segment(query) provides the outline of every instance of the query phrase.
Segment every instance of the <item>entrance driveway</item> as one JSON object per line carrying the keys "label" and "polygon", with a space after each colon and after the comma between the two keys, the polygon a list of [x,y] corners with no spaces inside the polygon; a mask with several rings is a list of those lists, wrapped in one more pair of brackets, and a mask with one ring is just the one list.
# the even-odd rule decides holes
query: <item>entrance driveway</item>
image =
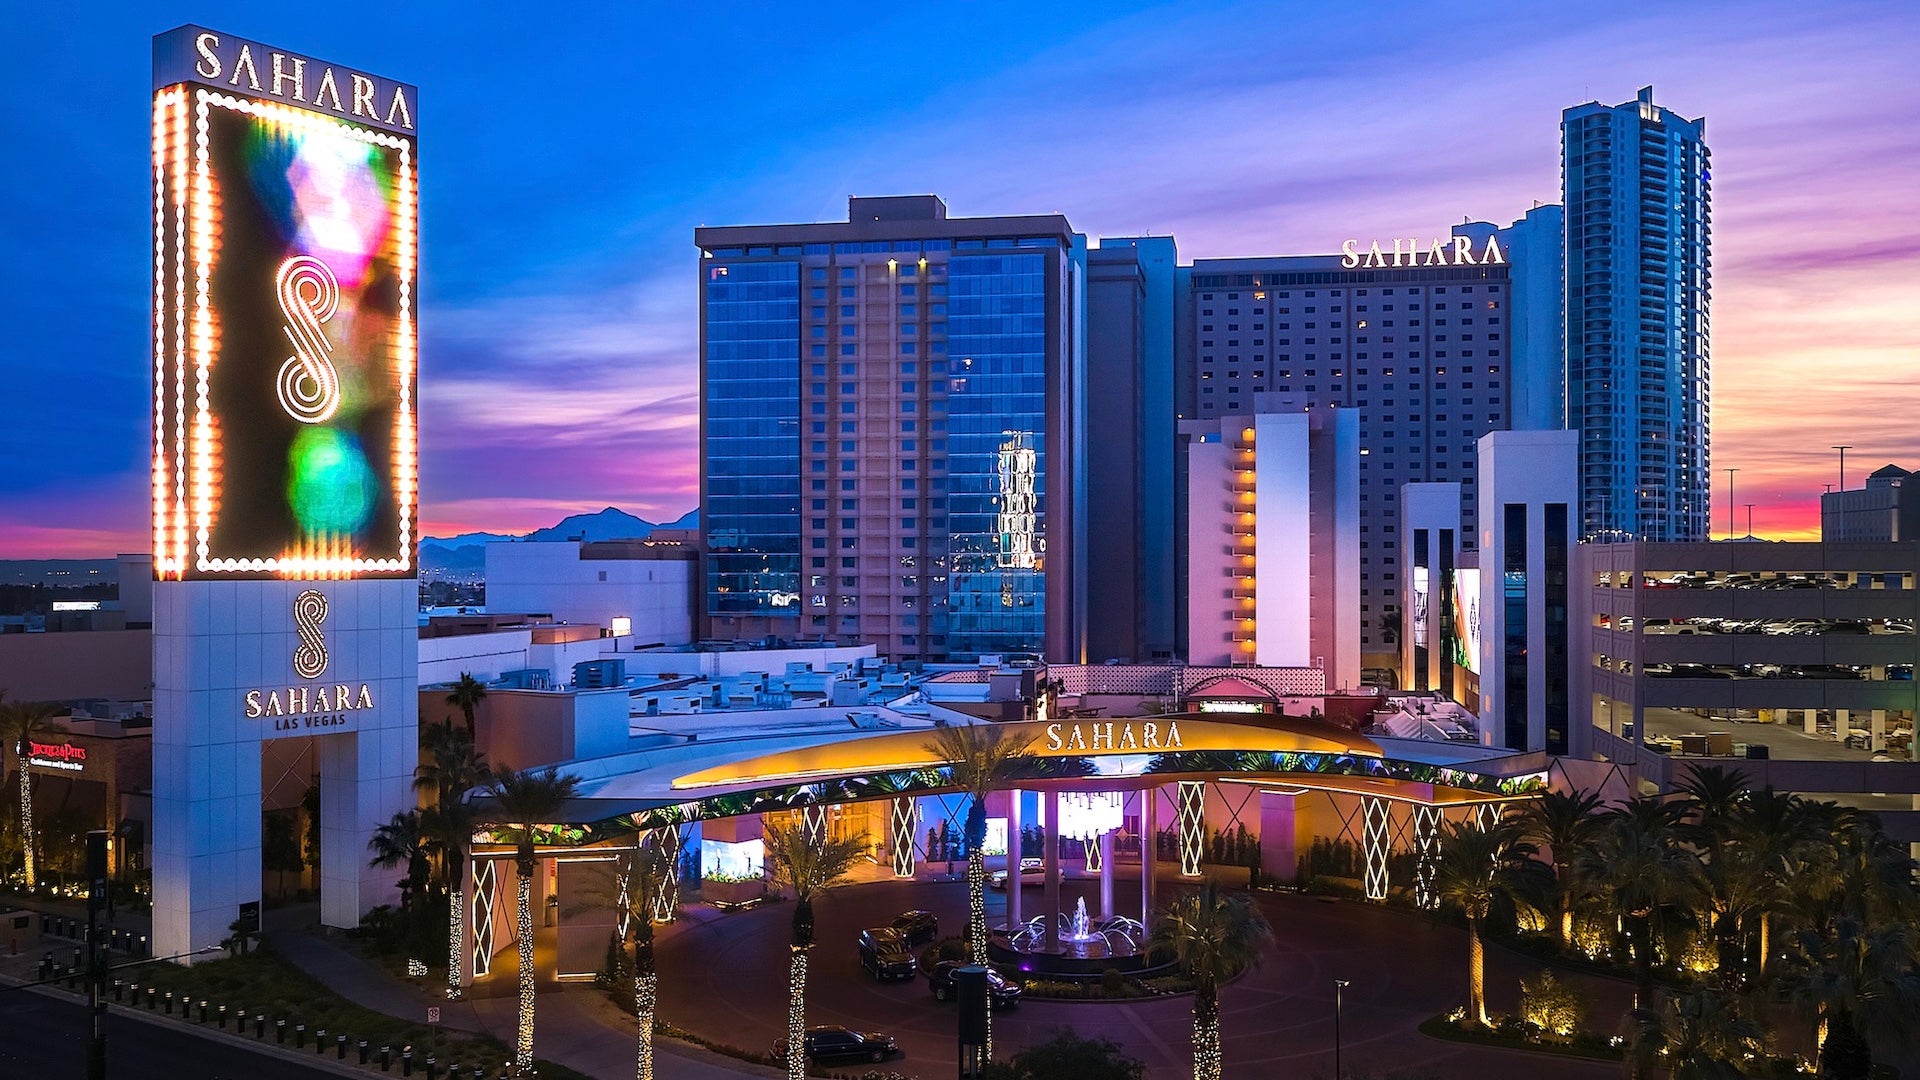
{"label": "entrance driveway", "polygon": [[[1419,1021],[1465,1001],[1466,934],[1411,914],[1360,903],[1284,895],[1259,897],[1278,939],[1262,967],[1222,990],[1227,1077],[1332,1077],[1333,979],[1348,979],[1342,1022],[1345,1072],[1413,1069],[1423,1076],[1477,1080],[1551,1070],[1558,1080],[1619,1077],[1619,1065],[1475,1048],[1429,1039],[1414,1030]],[[878,984],[859,967],[855,946],[858,932],[913,907],[933,910],[945,935],[962,932],[966,897],[964,882],[889,881],[854,885],[829,892],[816,902],[818,938],[809,981],[809,1024],[836,1023],[893,1034],[907,1054],[895,1067],[925,1079],[954,1074],[956,1007],[934,1002],[923,976],[910,983]],[[695,906],[660,936],[661,1009],[670,1022],[710,1039],[762,1051],[784,1033],[787,944],[792,905],[780,903],[730,915]],[[1032,1001],[994,1018],[997,1054],[1041,1040],[1058,1027],[1117,1040],[1159,1079],[1190,1075],[1190,999],[1182,997],[1123,1004]],[[1517,980],[1540,966],[1499,948],[1489,948],[1487,982],[1491,1009],[1511,1012],[1518,995]],[[1632,991],[1624,982],[1576,975],[1566,978],[1588,995],[1593,1019],[1609,1029],[1627,1006]],[[1088,881],[1063,885],[1064,905],[1087,892]],[[1041,890],[1029,887],[1023,900],[1029,915],[1038,909]],[[990,892],[989,919],[1000,918],[1005,899]]]}

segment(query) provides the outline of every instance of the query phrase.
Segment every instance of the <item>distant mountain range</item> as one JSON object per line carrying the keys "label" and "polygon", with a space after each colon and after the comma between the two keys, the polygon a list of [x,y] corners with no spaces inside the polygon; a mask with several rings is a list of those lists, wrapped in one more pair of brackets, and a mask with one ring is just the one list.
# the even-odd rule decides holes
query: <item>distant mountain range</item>
{"label": "distant mountain range", "polygon": [[536,541],[646,539],[655,529],[689,529],[698,527],[698,510],[692,510],[674,521],[661,523],[652,522],[609,506],[598,513],[572,515],[551,526],[520,535],[477,532],[446,538],[423,537],[420,542],[420,570],[424,576],[471,577],[484,572],[486,544],[490,542],[525,540]]}

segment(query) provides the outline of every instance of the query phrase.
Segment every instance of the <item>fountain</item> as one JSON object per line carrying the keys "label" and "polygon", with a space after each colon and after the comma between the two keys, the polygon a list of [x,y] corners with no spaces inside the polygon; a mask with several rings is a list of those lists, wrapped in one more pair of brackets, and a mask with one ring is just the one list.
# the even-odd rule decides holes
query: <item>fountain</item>
{"label": "fountain", "polygon": [[1076,899],[1074,911],[1053,914],[1059,947],[1048,949],[1046,915],[1036,915],[1005,936],[1005,950],[1023,969],[1067,973],[1095,973],[1111,966],[1128,972],[1144,966],[1145,929],[1137,919],[1115,917],[1093,922],[1083,897]]}

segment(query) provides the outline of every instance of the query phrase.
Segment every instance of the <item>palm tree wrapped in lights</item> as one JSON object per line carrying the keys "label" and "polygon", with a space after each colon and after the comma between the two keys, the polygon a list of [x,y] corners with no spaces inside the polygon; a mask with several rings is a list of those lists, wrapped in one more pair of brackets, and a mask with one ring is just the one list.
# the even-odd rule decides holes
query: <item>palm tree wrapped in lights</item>
{"label": "palm tree wrapped in lights", "polygon": [[1469,993],[1467,1026],[1486,1026],[1484,951],[1480,932],[1482,923],[1497,910],[1535,901],[1545,890],[1548,867],[1534,859],[1535,847],[1523,839],[1519,824],[1503,820],[1484,830],[1469,822],[1454,823],[1445,830],[1435,871],[1434,893],[1442,905],[1458,908],[1467,919],[1469,934]]}
{"label": "palm tree wrapped in lights", "polygon": [[817,893],[842,882],[852,867],[864,857],[868,841],[865,836],[815,841],[803,825],[767,825],[764,840],[766,857],[777,881],[792,891],[795,902],[790,939],[789,1006],[786,1063],[789,1080],[805,1080],[807,1062],[804,1050],[805,1023],[805,992],[809,952],[814,943],[813,899]]}
{"label": "palm tree wrapped in lights", "polygon": [[442,862],[440,887],[445,890],[449,905],[447,999],[456,1000],[462,998],[461,973],[463,969],[465,886],[468,847],[476,824],[474,812],[464,799],[469,791],[488,782],[492,775],[483,756],[475,750],[472,737],[449,722],[429,726],[422,741],[422,761],[416,771],[414,789],[431,795],[435,802],[423,813],[423,825],[439,853]]}
{"label": "palm tree wrapped in lights", "polygon": [[35,832],[33,820],[33,791],[28,761],[31,755],[30,745],[35,737],[42,737],[65,730],[63,726],[53,723],[51,719],[61,713],[59,706],[48,702],[4,702],[4,695],[0,693],[0,730],[16,748],[20,802],[20,834],[26,888],[30,891],[36,887]]}
{"label": "palm tree wrapped in lights", "polygon": [[1223,894],[1215,881],[1207,880],[1199,890],[1175,901],[1157,923],[1152,941],[1154,948],[1173,951],[1184,973],[1194,981],[1193,1036],[1194,1080],[1220,1080],[1222,1065],[1218,988],[1221,981],[1244,969],[1259,965],[1261,949],[1273,940],[1272,929],[1262,914],[1245,896]]}
{"label": "palm tree wrapped in lights", "polygon": [[984,846],[987,832],[987,794],[1015,775],[1022,757],[1032,741],[1032,736],[1018,735],[984,724],[942,727],[934,731],[925,749],[949,764],[951,783],[970,797],[964,833],[968,852],[969,916],[967,936],[971,963],[981,966],[987,965],[987,933],[984,908],[986,875]]}
{"label": "palm tree wrapped in lights", "polygon": [[516,845],[515,865],[518,874],[517,903],[518,992],[519,1003],[514,1062],[517,1074],[533,1076],[533,1046],[535,990],[531,888],[535,868],[536,826],[553,821],[577,789],[581,779],[571,774],[561,774],[554,766],[541,770],[517,771],[503,765],[495,767],[487,788],[496,805],[496,814],[509,839]]}

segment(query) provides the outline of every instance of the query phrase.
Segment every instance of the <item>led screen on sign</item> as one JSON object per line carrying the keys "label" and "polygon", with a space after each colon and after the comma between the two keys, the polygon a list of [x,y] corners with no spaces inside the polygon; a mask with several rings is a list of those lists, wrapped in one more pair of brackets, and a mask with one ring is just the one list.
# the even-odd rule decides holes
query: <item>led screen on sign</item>
{"label": "led screen on sign", "polygon": [[277,53],[218,53],[201,31],[190,81],[161,85],[154,95],[154,435],[155,573],[162,578],[249,577],[411,577],[415,493],[416,167],[413,137],[335,114],[320,79],[355,89],[369,79]]}

